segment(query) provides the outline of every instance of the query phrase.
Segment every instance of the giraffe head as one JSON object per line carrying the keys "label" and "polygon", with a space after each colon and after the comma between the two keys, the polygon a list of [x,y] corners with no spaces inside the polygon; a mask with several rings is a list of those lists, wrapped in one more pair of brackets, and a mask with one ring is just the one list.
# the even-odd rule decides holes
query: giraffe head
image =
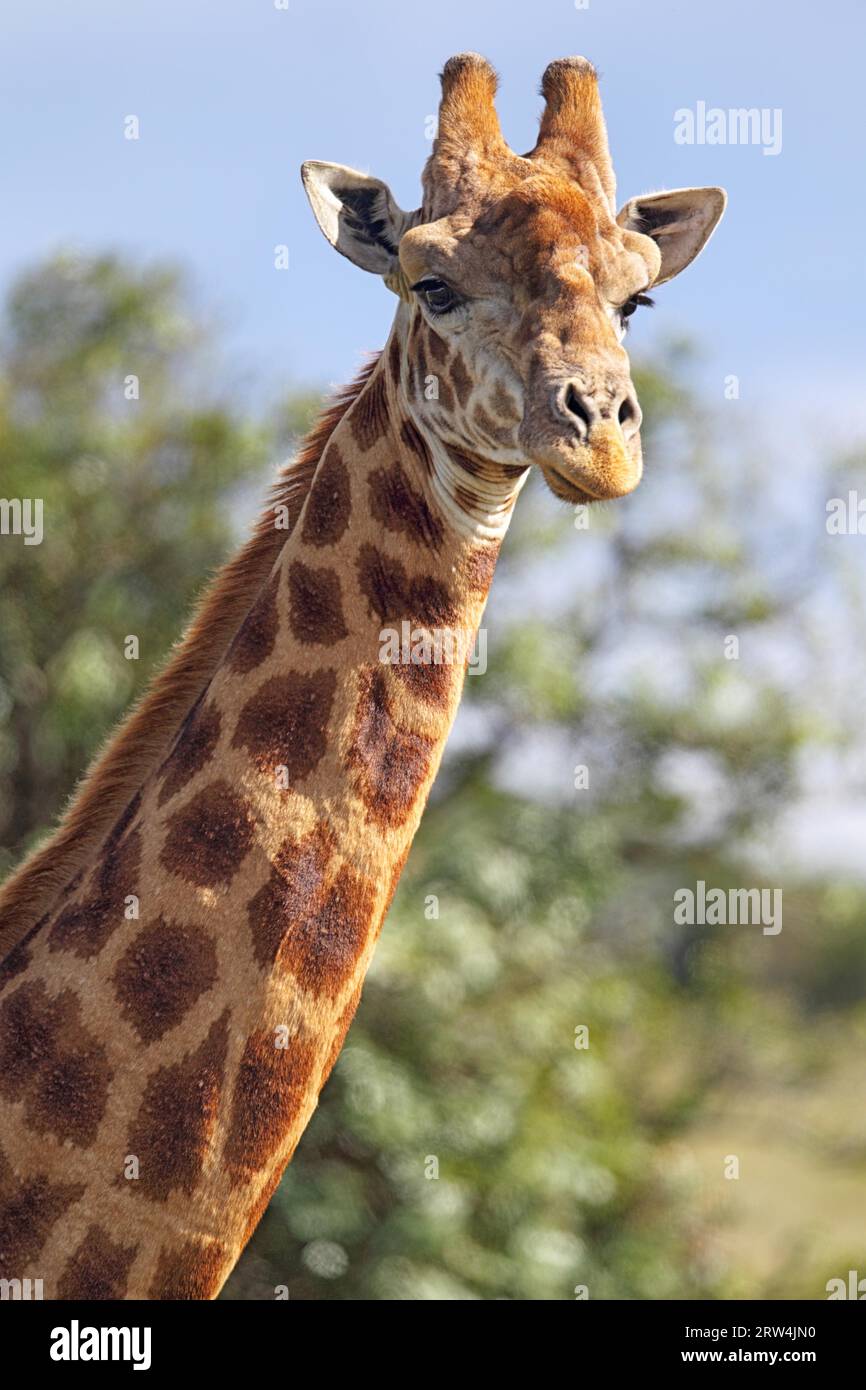
{"label": "giraffe head", "polygon": [[689,188],[634,197],[616,211],[614,178],[594,68],[582,57],[551,62],[541,82],[545,105],[536,146],[525,156],[514,155],[502,136],[494,105],[496,78],[490,65],[476,54],[452,57],[444,66],[437,138],[423,174],[423,205],[414,212],[402,211],[383,182],[338,165],[311,162],[302,166],[305,187],[320,226],[333,246],[362,268],[381,275],[404,301],[404,359],[400,379],[406,407],[429,436],[437,437],[452,458],[480,458],[511,471],[536,463],[554,494],[572,503],[625,495],[641,478],[640,412],[623,341],[628,318],[646,299],[647,290],[674,277],[698,255],[724,212],[725,194],[720,188]]}

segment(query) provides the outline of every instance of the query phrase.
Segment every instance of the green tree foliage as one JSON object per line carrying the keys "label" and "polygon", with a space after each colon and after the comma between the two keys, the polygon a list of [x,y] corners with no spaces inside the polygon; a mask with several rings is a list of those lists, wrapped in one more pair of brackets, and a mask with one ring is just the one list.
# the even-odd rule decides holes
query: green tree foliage
{"label": "green tree foliage", "polygon": [[[0,495],[43,500],[43,544],[28,547],[20,536],[0,537],[0,833],[8,866],[57,813],[92,753],[182,630],[195,595],[227,553],[232,534],[232,510],[245,479],[267,477],[269,441],[260,427],[248,425],[208,387],[201,332],[186,305],[177,272],[161,268],[133,271],[108,256],[96,259],[58,258],[21,277],[10,294],[0,364]],[[139,637],[139,659],[125,657],[125,638]],[[128,399],[128,378],[138,377],[138,399]]]}
{"label": "green tree foliage", "polygon": [[[823,502],[857,478],[858,456],[793,477],[754,445],[733,401],[709,409],[693,386],[691,352],[678,345],[639,374],[648,474],[637,496],[577,518],[534,484],[523,497],[503,551],[486,622],[488,671],[469,676],[459,722],[385,929],[351,1036],[298,1153],[223,1296],[359,1299],[572,1299],[584,1287],[590,1298],[823,1297],[824,1281],[862,1263],[866,1122],[852,1100],[866,1028],[866,908],[859,878],[800,865],[784,822],[820,788],[855,795],[862,772],[854,755],[866,606],[852,538],[826,536]],[[134,270],[109,257],[55,260],[20,278],[10,297],[0,367],[0,494],[45,499],[43,545],[0,537],[0,834],[9,864],[49,825],[90,755],[181,630],[194,595],[229,549],[277,461],[309,421],[316,398],[296,391],[252,424],[215,390],[210,343],[174,270]],[[672,895],[700,879],[716,887],[784,887],[784,930],[676,925]],[[139,636],[140,660],[125,660],[124,639]],[[729,1155],[742,1165],[738,1180],[723,1176]],[[139,376],[139,400],[125,398],[129,375]]]}

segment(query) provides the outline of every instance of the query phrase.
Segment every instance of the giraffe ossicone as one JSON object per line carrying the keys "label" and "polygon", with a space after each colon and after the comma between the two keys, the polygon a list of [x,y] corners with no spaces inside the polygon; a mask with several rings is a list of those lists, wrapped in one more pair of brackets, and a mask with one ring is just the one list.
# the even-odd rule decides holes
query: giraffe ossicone
{"label": "giraffe ossicone", "polygon": [[[641,478],[640,413],[621,339],[625,322],[650,287],[679,273],[702,249],[724,210],[721,189],[685,189],[633,198],[618,212],[596,77],[586,59],[560,59],[543,76],[544,113],[535,149],[520,157],[505,144],[494,109],[495,75],[483,58],[464,53],[445,64],[437,137],[423,174],[422,206],[404,213],[382,182],[335,164],[306,163],[302,178],[320,228],[340,252],[399,292],[388,344],[326,412],[278,483],[253,537],[219,574],[177,652],[92,768],[53,837],[14,874],[0,892],[0,1278],[42,1278],[46,1297],[203,1299],[215,1297],[259,1219],[308,1121],[349,1028],[373,950],[443,752],[503,537],[528,469],[538,465],[554,494],[574,504],[627,494]],[[404,660],[405,640],[383,661],[387,634],[408,632],[434,657]]]}

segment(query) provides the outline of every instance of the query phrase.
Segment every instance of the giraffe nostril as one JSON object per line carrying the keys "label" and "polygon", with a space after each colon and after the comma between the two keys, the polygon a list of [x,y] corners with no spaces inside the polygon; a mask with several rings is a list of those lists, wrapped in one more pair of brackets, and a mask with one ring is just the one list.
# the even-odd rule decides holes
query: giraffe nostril
{"label": "giraffe nostril", "polygon": [[640,409],[633,396],[627,395],[620,404],[618,414],[618,421],[624,433],[627,437],[633,434],[639,429],[642,417]]}
{"label": "giraffe nostril", "polygon": [[588,434],[591,427],[592,417],[590,410],[584,397],[578,392],[573,383],[569,383],[565,395],[564,403],[567,411],[577,419],[583,426],[583,435]]}

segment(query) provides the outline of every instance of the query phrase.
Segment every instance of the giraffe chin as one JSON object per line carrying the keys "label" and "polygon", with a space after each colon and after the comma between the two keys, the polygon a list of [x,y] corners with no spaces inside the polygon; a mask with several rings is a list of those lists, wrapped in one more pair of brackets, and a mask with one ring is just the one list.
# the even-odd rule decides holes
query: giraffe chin
{"label": "giraffe chin", "polygon": [[541,466],[542,475],[549,489],[558,499],[573,505],[588,504],[598,500],[595,496],[572,482],[555,470]]}
{"label": "giraffe chin", "polygon": [[642,478],[642,454],[639,435],[626,442],[619,432],[604,427],[596,430],[590,446],[581,445],[573,449],[559,447],[546,451],[546,457],[537,460],[545,481],[555,496],[573,505],[616,499],[634,491]]}
{"label": "giraffe chin", "polygon": [[565,472],[561,465],[557,467],[543,464],[539,465],[547,486],[556,497],[572,505],[582,505],[623,497],[634,491],[641,480],[642,468],[639,460],[637,465],[613,477],[606,475],[603,480],[594,478],[592,486],[588,486],[582,473],[578,474],[579,482]]}

